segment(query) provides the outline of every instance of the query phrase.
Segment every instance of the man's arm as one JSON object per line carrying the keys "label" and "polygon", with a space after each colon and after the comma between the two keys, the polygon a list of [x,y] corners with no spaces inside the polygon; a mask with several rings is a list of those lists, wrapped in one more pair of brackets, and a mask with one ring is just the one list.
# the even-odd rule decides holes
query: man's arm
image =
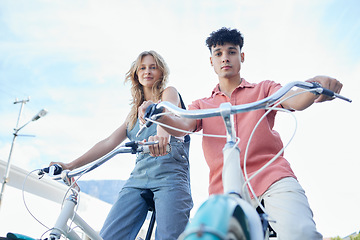
{"label": "man's arm", "polygon": [[[160,117],[157,121],[159,122],[170,126],[176,128],[186,131],[193,132],[196,128],[196,120],[194,119],[184,118],[170,114],[168,115],[164,115]],[[147,107],[154,103],[151,101],[146,101],[140,106],[139,111],[139,117],[142,118],[144,117]],[[180,132],[176,130],[161,126],[164,130],[168,132],[170,135],[178,137],[186,135],[186,133],[182,132]]]}
{"label": "man's arm", "polygon": [[[194,119],[185,118],[172,115],[165,115],[161,117],[161,118],[157,120],[162,123],[170,126],[176,128],[186,131],[191,132],[195,131],[196,127],[196,120]],[[186,135],[186,133],[182,132],[162,126],[168,133],[174,136],[180,137]]]}
{"label": "man's arm", "polygon": [[[282,101],[282,106],[287,109],[292,110],[296,110],[300,111],[305,109],[312,105],[314,103],[322,102],[327,101],[333,100],[333,98],[323,95],[316,95],[310,92],[300,94],[287,100],[283,102]],[[341,89],[343,85],[337,80],[334,78],[326,76],[317,76],[306,81],[309,82],[316,82],[322,85],[322,87],[326,88],[336,93],[340,93]],[[295,90],[289,91],[286,95],[281,98],[284,99],[288,97],[297,93],[306,91],[302,89],[299,89]]]}

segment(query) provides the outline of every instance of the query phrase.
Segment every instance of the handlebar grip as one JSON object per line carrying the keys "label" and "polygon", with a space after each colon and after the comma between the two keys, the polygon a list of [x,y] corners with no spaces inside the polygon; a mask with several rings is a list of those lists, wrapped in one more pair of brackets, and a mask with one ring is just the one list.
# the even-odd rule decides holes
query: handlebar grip
{"label": "handlebar grip", "polygon": [[321,94],[331,97],[335,97],[335,93],[332,91],[328,89],[324,88],[322,88],[322,93]]}
{"label": "handlebar grip", "polygon": [[63,171],[62,167],[58,164],[55,164],[49,167],[43,168],[42,171],[49,174],[51,176],[53,176],[61,174],[62,170]]}
{"label": "handlebar grip", "polygon": [[316,82],[311,82],[313,86],[310,88],[315,88],[317,89],[315,93],[316,94],[322,94],[330,97],[335,98],[335,97],[351,103],[352,101],[352,100],[334,92],[328,89],[322,87],[322,85]]}
{"label": "handlebar grip", "polygon": [[335,97],[335,93],[332,91],[326,88],[322,87],[323,86],[319,83],[315,82],[311,82],[313,86],[312,88],[316,88],[317,91],[314,93],[318,95],[321,94],[331,97]]}
{"label": "handlebar grip", "polygon": [[[146,153],[150,153],[149,146],[151,145],[144,145],[140,147],[142,149],[138,152]],[[169,144],[167,144],[166,149],[166,153],[170,153],[171,151],[171,145]]]}

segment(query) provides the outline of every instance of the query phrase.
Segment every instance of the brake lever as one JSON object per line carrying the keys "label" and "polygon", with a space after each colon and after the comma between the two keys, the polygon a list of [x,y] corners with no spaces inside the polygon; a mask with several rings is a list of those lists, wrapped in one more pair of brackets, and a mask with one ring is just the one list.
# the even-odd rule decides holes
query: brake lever
{"label": "brake lever", "polygon": [[[152,120],[156,120],[161,116],[157,116],[155,115],[161,113],[164,111],[164,107],[157,108],[157,104],[150,104],[152,105],[148,106],[145,112],[144,118],[148,118]],[[150,127],[153,123],[154,122],[148,121],[143,125],[142,125],[138,132],[137,131],[136,137],[140,136],[140,135],[146,128]]]}
{"label": "brake lever", "polygon": [[61,174],[61,173],[63,170],[61,166],[62,165],[56,164],[53,165],[42,169],[41,168],[38,172],[38,175],[42,178],[45,174],[46,173],[53,177],[53,176]]}

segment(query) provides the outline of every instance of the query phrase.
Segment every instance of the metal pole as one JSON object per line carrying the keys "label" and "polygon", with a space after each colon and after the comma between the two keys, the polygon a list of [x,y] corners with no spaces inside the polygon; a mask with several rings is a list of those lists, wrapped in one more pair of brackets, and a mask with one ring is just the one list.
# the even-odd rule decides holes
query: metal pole
{"label": "metal pole", "polygon": [[11,160],[12,153],[15,141],[18,134],[17,134],[20,129],[18,129],[18,127],[22,113],[24,104],[25,104],[30,101],[29,97],[28,99],[19,101],[16,99],[14,103],[15,104],[21,103],[21,105],[17,121],[16,126],[14,130],[12,143],[11,146],[9,155],[5,172],[3,179],[2,184],[0,195],[0,206],[1,208],[3,194],[5,186],[5,185],[8,181],[9,174],[10,170]]}

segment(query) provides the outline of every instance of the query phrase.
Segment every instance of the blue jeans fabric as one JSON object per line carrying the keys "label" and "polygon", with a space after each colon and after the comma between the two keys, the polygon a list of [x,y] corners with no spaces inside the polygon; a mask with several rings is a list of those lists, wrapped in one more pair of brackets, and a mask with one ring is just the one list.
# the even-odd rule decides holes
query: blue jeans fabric
{"label": "blue jeans fabric", "polygon": [[[100,233],[100,234],[104,240],[114,240],[118,239],[125,240],[133,240],[137,235],[146,217],[148,210],[146,202],[140,195],[142,189],[134,188],[124,188],[120,191],[118,199],[113,206]],[[154,194],[154,198],[156,213],[157,228],[155,234],[155,239],[159,240],[166,239],[166,240],[177,239],[178,237],[184,230],[189,218],[190,211],[193,205],[191,197],[186,188],[179,187],[173,186],[175,187],[163,187],[156,189],[151,189]]]}

